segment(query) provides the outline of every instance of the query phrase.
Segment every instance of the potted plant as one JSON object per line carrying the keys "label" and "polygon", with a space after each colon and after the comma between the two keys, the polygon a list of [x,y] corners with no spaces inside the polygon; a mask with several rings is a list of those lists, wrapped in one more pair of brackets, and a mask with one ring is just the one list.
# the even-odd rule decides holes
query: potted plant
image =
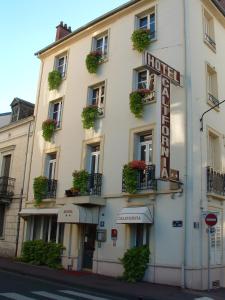
{"label": "potted plant", "polygon": [[82,118],[83,128],[88,129],[94,127],[94,124],[99,115],[99,111],[97,106],[95,105],[90,105],[86,107],[85,107],[82,112]]}
{"label": "potted plant", "polygon": [[49,90],[51,90],[58,89],[58,88],[60,85],[62,81],[62,77],[60,72],[58,70],[54,70],[50,72],[49,72],[48,76],[48,80]]}
{"label": "potted plant", "polygon": [[131,39],[133,44],[133,48],[139,52],[142,52],[148,48],[151,42],[150,34],[150,30],[148,29],[138,29],[134,31],[131,37]]}
{"label": "potted plant", "polygon": [[138,174],[138,171],[141,170],[145,170],[146,166],[145,162],[140,160],[136,160],[129,162],[130,163],[124,165],[123,170],[123,179],[125,188],[128,193],[133,194],[137,193]]}
{"label": "potted plant", "polygon": [[89,72],[90,73],[96,73],[99,65],[101,63],[102,59],[102,52],[98,51],[93,51],[89,53],[86,58],[86,65],[87,69]]}
{"label": "potted plant", "polygon": [[49,119],[45,120],[42,124],[42,135],[45,140],[45,141],[49,141],[50,142],[55,130],[56,126],[56,121],[52,119]]}
{"label": "potted plant", "polygon": [[77,192],[78,190],[81,195],[84,195],[88,193],[88,179],[89,175],[87,171],[85,170],[81,170],[79,171],[74,171],[72,175],[73,175],[73,187]]}
{"label": "potted plant", "polygon": [[39,205],[46,196],[47,195],[48,187],[48,178],[44,176],[41,176],[34,178],[33,187],[34,198],[37,206],[38,205]]}
{"label": "potted plant", "polygon": [[141,118],[143,115],[144,107],[143,100],[146,96],[150,94],[151,91],[148,89],[140,89],[135,91],[130,94],[130,108],[131,112],[135,115],[136,118]]}

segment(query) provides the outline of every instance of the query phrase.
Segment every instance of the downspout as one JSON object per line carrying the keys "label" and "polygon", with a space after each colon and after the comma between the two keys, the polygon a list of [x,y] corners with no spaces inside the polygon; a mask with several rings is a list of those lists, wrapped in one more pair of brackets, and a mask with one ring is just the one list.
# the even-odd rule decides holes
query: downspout
{"label": "downspout", "polygon": [[[19,208],[18,213],[19,211],[20,212],[22,207],[24,187],[25,183],[26,172],[27,164],[28,151],[29,145],[29,139],[31,131],[31,125],[33,121],[33,120],[29,122],[29,125],[27,135],[27,141],[26,146],[25,159],[23,175],[22,186],[20,194],[19,207]],[[19,240],[20,222],[20,217],[19,213],[18,214],[17,219],[17,223],[16,240],[15,257],[17,256],[18,246]]]}
{"label": "downspout", "polygon": [[193,124],[192,119],[192,95],[191,70],[190,32],[189,25],[190,16],[189,14],[190,10],[189,6],[190,4],[190,0],[183,0],[183,4],[184,28],[184,39],[185,71],[185,90],[186,112],[186,137],[185,141],[186,145],[186,161],[185,184],[185,195],[184,218],[184,245],[183,268],[183,278],[182,287],[185,288],[187,287],[187,267],[189,263],[188,258],[189,250],[189,246],[191,242],[192,245],[192,236],[191,232],[192,228],[192,214],[193,188],[192,184],[190,180],[192,172],[192,144],[193,140],[192,135],[192,129],[189,125]]}

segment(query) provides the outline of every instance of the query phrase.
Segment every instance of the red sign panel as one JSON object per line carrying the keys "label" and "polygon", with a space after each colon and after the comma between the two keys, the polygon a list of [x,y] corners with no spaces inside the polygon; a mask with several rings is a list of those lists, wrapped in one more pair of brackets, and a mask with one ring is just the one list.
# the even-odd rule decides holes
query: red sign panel
{"label": "red sign panel", "polygon": [[161,169],[160,176],[161,178],[168,179],[170,175],[170,80],[165,77],[166,76],[161,76]]}
{"label": "red sign panel", "polygon": [[152,69],[156,74],[160,74],[164,76],[170,80],[170,81],[176,85],[180,85],[180,72],[179,72],[151,54],[152,53],[146,52],[145,61],[146,59],[146,65]]}
{"label": "red sign panel", "polygon": [[205,219],[205,223],[209,226],[213,226],[217,224],[217,218],[216,214],[210,213],[206,215]]}

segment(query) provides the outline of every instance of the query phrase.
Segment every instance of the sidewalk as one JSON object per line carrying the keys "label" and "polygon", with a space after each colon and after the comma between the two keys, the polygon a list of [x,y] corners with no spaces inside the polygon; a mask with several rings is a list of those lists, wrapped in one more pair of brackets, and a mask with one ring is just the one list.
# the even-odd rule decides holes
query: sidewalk
{"label": "sidewalk", "polygon": [[[34,266],[12,260],[8,258],[0,258],[0,270],[3,270],[37,278],[60,283],[76,288],[85,288],[86,290],[98,292],[120,297],[124,297],[130,300],[175,300],[190,300],[205,297],[216,300],[225,300],[225,289],[212,290],[211,292],[203,292],[188,290],[183,290],[178,287],[147,283],[146,282],[132,283],[127,283],[114,278],[85,272],[68,272],[64,270],[55,270],[44,267]],[[206,298],[201,300],[207,300]]]}

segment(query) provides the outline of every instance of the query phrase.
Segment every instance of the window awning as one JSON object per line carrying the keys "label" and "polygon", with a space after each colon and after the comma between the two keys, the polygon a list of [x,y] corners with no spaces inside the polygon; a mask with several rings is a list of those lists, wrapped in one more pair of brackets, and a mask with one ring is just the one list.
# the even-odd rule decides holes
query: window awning
{"label": "window awning", "polygon": [[67,204],[60,208],[58,215],[58,219],[57,222],[62,223],[73,223],[92,224],[98,224],[98,211],[99,211],[98,207],[85,207],[73,204]]}
{"label": "window awning", "polygon": [[25,208],[23,209],[19,212],[20,216],[25,217],[25,216],[34,215],[56,215],[58,214],[58,210],[60,209],[56,208],[39,208],[41,209],[35,208]]}
{"label": "window awning", "polygon": [[125,207],[127,208],[123,208],[119,213],[117,217],[116,223],[120,224],[139,223],[149,223],[149,224],[153,223],[153,207]]}

